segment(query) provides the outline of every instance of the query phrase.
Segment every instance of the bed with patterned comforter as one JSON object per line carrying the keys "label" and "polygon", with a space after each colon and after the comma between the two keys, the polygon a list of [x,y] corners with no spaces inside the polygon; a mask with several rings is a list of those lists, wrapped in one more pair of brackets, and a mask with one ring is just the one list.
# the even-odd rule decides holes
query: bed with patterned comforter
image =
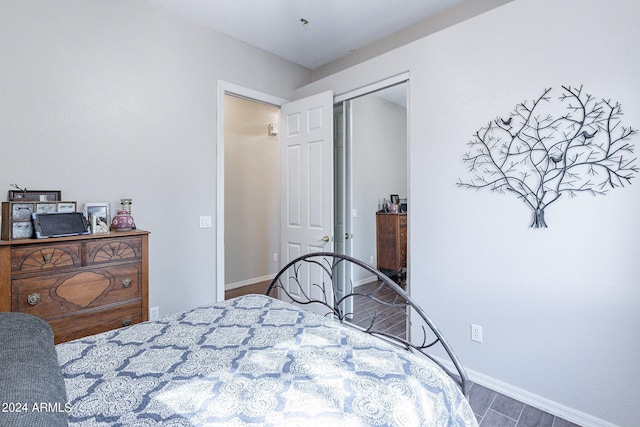
{"label": "bed with patterned comforter", "polygon": [[193,426],[208,425],[243,426],[361,426],[365,425],[414,426],[477,426],[473,413],[456,383],[439,368],[429,361],[351,327],[266,296],[250,295],[164,317],[157,321],[148,322],[57,345],[58,358],[63,371],[71,411],[69,415],[70,426]]}

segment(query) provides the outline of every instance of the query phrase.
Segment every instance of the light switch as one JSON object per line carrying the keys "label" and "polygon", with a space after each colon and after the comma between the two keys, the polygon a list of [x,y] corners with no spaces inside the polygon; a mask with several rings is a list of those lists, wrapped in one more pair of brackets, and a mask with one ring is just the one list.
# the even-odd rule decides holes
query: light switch
{"label": "light switch", "polygon": [[200,228],[211,228],[212,226],[212,217],[210,216],[200,216]]}

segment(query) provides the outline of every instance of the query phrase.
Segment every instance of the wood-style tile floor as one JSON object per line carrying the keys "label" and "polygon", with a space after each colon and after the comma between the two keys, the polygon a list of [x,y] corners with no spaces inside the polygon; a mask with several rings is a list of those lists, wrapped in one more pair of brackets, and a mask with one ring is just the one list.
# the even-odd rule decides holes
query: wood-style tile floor
{"label": "wood-style tile floor", "polygon": [[271,281],[262,282],[225,291],[225,299],[230,299],[238,296],[250,294],[260,294],[265,295],[267,291]]}
{"label": "wood-style tile floor", "polygon": [[530,406],[477,384],[472,384],[469,393],[469,401],[480,427],[578,427],[577,425],[536,408]]}

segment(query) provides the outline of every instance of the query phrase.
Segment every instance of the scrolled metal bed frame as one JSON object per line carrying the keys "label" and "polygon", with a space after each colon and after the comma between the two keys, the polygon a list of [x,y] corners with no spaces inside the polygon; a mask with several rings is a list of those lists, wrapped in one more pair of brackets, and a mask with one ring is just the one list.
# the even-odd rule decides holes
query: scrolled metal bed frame
{"label": "scrolled metal bed frame", "polygon": [[[326,306],[328,316],[332,316],[340,322],[356,327],[371,335],[380,337],[409,351],[422,353],[447,373],[458,385],[467,398],[470,384],[466,372],[442,334],[427,314],[411,297],[408,293],[386,275],[363,262],[350,256],[329,252],[317,252],[301,256],[291,261],[279,271],[270,284],[266,295],[281,298],[285,296],[292,302],[302,305]],[[372,290],[366,292],[360,291],[364,287],[354,287],[349,283],[348,291],[343,295],[338,292],[339,268],[347,263],[366,271],[370,280],[377,283]],[[387,333],[383,327],[390,311],[395,315],[404,315],[409,332],[406,338]],[[367,300],[380,309],[373,310],[367,308],[367,318],[365,322],[354,323],[350,321],[356,314],[347,307],[356,307],[355,300],[362,301]],[[438,343],[444,349],[455,368],[455,372],[446,367],[440,360],[429,353]],[[305,285],[309,276],[302,267],[311,266],[318,266],[323,274],[321,283],[312,282]],[[321,296],[312,298],[311,293]],[[414,342],[410,336],[418,337]],[[330,285],[331,292],[327,291]]]}

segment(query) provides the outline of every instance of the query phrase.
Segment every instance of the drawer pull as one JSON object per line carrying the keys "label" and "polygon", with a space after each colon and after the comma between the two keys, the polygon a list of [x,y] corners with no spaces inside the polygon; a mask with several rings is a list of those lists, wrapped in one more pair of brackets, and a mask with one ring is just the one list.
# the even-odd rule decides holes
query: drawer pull
{"label": "drawer pull", "polygon": [[122,284],[123,288],[127,288],[131,286],[131,278],[125,278],[122,280]]}
{"label": "drawer pull", "polygon": [[36,293],[34,293],[27,296],[27,301],[29,305],[34,306],[40,301],[40,294]]}
{"label": "drawer pull", "polygon": [[130,326],[132,322],[132,321],[131,317],[127,317],[122,319],[122,325],[123,327]]}
{"label": "drawer pull", "polygon": [[51,260],[52,256],[53,255],[49,253],[44,255],[44,260],[48,262]]}

